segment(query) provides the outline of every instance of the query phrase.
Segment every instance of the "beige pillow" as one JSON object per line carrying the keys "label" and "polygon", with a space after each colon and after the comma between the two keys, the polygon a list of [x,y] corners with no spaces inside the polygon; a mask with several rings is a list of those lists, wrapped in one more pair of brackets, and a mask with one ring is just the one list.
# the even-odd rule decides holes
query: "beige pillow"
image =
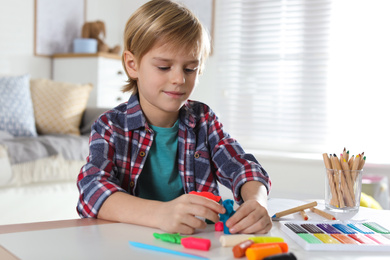
{"label": "beige pillow", "polygon": [[56,133],[61,134],[69,134],[80,135],[79,127],[81,122],[82,116],[87,104],[88,99],[92,88],[92,84],[77,84],[57,82],[46,79],[32,79],[30,82],[31,96],[33,104],[36,127],[39,134],[52,134]]}

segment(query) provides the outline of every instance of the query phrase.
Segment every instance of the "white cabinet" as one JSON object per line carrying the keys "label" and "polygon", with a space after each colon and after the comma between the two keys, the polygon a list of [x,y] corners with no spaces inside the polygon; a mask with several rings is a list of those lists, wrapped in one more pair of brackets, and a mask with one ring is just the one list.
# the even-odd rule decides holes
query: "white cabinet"
{"label": "white cabinet", "polygon": [[87,106],[90,107],[97,107],[112,108],[128,100],[130,93],[122,93],[122,88],[126,83],[127,77],[122,66],[122,62],[120,57],[116,55],[101,53],[94,54],[59,54],[53,55],[53,80],[63,82],[78,83],[82,84],[91,83],[93,86]]}

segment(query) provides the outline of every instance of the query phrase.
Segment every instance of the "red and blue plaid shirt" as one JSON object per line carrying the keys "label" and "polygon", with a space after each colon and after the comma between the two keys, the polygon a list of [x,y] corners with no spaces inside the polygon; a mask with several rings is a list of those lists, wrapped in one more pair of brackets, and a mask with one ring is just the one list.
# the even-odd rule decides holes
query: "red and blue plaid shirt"
{"label": "red and blue plaid shirt", "polygon": [[[137,196],[136,192],[137,180],[141,173],[153,141],[153,132],[149,126],[141,109],[137,95],[132,95],[127,103],[122,104],[100,116],[98,120],[92,126],[90,138],[90,151],[86,163],[82,168],[79,174],[77,183],[80,193],[77,211],[81,217],[97,217],[98,212],[104,201],[112,194],[119,191]],[[241,205],[243,201],[240,195],[240,188],[246,182],[254,180],[263,183],[269,192],[271,184],[267,173],[252,155],[246,154],[238,142],[223,131],[222,125],[211,109],[205,104],[194,101],[187,101],[180,111],[179,117],[180,121],[178,135],[178,168],[182,181],[185,194],[191,191],[207,191],[219,195],[217,181],[231,189],[237,203]]]}

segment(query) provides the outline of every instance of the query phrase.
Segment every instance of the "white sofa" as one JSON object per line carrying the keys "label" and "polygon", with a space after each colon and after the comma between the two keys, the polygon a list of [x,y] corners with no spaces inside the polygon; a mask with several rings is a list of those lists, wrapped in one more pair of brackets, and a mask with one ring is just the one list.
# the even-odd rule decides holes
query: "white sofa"
{"label": "white sofa", "polygon": [[76,207],[78,196],[78,192],[76,184],[78,173],[85,162],[88,154],[88,143],[91,124],[107,109],[101,108],[86,108],[87,103],[92,86],[88,84],[76,84],[56,82],[46,79],[32,79],[27,75],[0,77],[0,225],[7,224],[77,218]]}
{"label": "white sofa", "polygon": [[[76,212],[76,205],[78,197],[78,192],[76,184],[77,176],[88,154],[88,144],[90,127],[100,114],[107,110],[103,108],[86,108],[80,128],[81,136],[63,134],[45,135],[39,135],[35,137],[14,137],[0,131],[0,225],[7,224],[79,218]],[[14,160],[21,157],[26,161]]]}

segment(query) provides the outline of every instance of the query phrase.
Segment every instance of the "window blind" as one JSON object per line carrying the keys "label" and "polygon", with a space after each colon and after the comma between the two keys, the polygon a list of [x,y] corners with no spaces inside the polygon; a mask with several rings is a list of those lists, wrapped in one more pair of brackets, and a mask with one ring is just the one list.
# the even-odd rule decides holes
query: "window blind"
{"label": "window blind", "polygon": [[323,0],[217,0],[214,51],[216,57],[218,98],[216,109],[227,131],[248,149],[319,153],[341,151],[345,146],[353,154],[366,153],[368,163],[389,164],[387,150],[390,145],[389,102],[390,73],[390,17],[388,13],[390,2],[386,0],[345,0],[341,1]]}
{"label": "window blind", "polygon": [[217,1],[216,20],[215,54],[217,58],[218,73],[217,78],[220,96],[218,100],[218,113],[226,129],[246,147],[253,148],[311,151],[326,141],[328,132],[327,121],[327,82],[328,46],[330,14],[330,0],[224,0]]}

